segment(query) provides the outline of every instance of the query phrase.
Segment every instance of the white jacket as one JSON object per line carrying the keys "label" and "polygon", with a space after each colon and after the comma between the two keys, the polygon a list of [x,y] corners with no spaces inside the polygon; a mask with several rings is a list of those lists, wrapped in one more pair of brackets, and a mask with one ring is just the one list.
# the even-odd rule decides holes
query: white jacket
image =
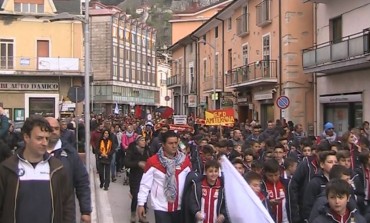
{"label": "white jacket", "polygon": [[184,188],[185,180],[187,175],[191,170],[191,164],[189,159],[187,156],[181,166],[176,167],[177,193],[177,197],[175,203],[169,203],[166,198],[164,192],[164,186],[166,173],[166,169],[162,165],[159,160],[158,154],[156,154],[148,159],[146,164],[145,171],[141,180],[140,185],[140,189],[138,195],[138,205],[143,206],[147,201],[148,196],[150,191],[151,204],[154,210],[169,212],[173,212],[181,209],[181,201],[182,195]]}

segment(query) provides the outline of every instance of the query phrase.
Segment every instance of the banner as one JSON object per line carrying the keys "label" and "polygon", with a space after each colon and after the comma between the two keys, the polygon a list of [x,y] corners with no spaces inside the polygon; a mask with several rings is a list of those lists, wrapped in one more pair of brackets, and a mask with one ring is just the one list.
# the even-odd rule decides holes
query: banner
{"label": "banner", "polygon": [[235,223],[274,223],[274,222],[266,208],[263,205],[259,198],[243,178],[242,176],[224,155],[221,158],[221,167],[224,177],[224,185],[226,206],[229,216],[230,222]]}
{"label": "banner", "polygon": [[208,125],[221,125],[225,126],[234,124],[234,110],[232,109],[224,109],[222,110],[217,110],[209,111],[205,111],[205,124]]}

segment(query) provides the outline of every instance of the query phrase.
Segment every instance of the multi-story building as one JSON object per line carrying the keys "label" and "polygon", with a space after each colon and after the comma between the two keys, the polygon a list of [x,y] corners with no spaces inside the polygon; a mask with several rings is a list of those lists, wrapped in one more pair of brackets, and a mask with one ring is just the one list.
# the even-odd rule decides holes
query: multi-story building
{"label": "multi-story building", "polygon": [[162,106],[167,106],[172,107],[172,100],[171,95],[172,95],[171,91],[167,87],[167,78],[171,76],[171,70],[170,57],[168,54],[164,53],[162,54],[157,55],[157,85],[160,86],[160,96],[159,105]]}
{"label": "multi-story building", "polygon": [[170,21],[172,26],[172,37],[173,45],[169,49],[172,53],[172,76],[168,78],[167,83],[168,88],[172,90],[173,107],[176,114],[196,114],[199,107],[204,110],[205,102],[199,100],[199,83],[197,72],[197,59],[198,45],[193,35],[188,35],[198,28],[221,9],[231,2],[230,0],[226,1],[222,1],[208,6],[185,11],[174,15],[173,19]]}
{"label": "multi-story building", "polygon": [[136,19],[131,18],[118,8],[105,6],[100,3],[96,2],[91,5],[90,15],[91,43],[91,61],[93,77],[92,95],[93,105],[93,111],[97,113],[112,114],[116,104],[117,103],[121,111],[126,114],[134,107],[139,106],[143,111],[152,110],[159,104],[159,87],[157,86],[156,69],[156,56],[155,51],[156,31],[150,27]]}
{"label": "multi-story building", "polygon": [[[311,77],[303,75],[301,50],[312,45],[313,39],[312,29],[313,13],[312,5],[297,1],[250,0],[250,1],[237,0],[232,2],[185,38],[192,40],[197,47],[196,70],[199,88],[197,93],[200,104],[207,104],[198,108],[198,114],[202,117],[204,110],[218,109],[231,106],[236,110],[236,115],[242,122],[254,120],[260,121],[263,126],[267,126],[267,121],[284,118],[295,123],[301,123],[308,129],[313,130],[313,88]],[[276,100],[281,96],[287,96],[290,102],[285,109],[279,109],[276,105]]]}
{"label": "multi-story building", "polygon": [[305,73],[312,74],[315,85],[315,118],[317,133],[320,134],[323,130],[323,125],[327,122],[333,122],[336,131],[340,136],[350,128],[355,127],[360,127],[364,121],[370,117],[370,92],[369,88],[370,78],[368,75],[370,71],[370,19],[364,19],[369,17],[370,7],[370,2],[367,0],[349,1],[343,0],[316,0],[306,1],[308,5],[310,1],[315,3],[315,44],[303,51],[303,68]]}
{"label": "multi-story building", "polygon": [[[28,115],[37,114],[59,118],[61,115],[82,114],[82,103],[79,103],[76,110],[76,104],[70,101],[74,99],[68,98],[68,93],[72,86],[83,86],[83,33],[81,21],[66,21],[50,22],[56,13],[68,11],[68,4],[55,4],[51,1],[17,0],[0,1],[0,100],[3,104],[6,112],[11,120],[23,122]],[[79,13],[79,3],[70,8],[72,12]]]}

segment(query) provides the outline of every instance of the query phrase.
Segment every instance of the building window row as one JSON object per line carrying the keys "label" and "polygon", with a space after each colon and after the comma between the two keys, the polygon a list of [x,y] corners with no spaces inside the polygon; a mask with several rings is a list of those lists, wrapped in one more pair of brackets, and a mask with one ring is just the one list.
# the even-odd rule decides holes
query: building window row
{"label": "building window row", "polygon": [[0,39],[0,69],[13,69],[14,67],[14,40],[10,39]]}
{"label": "building window row", "polygon": [[44,13],[44,4],[26,3],[14,3],[14,10],[15,12],[30,13]]}

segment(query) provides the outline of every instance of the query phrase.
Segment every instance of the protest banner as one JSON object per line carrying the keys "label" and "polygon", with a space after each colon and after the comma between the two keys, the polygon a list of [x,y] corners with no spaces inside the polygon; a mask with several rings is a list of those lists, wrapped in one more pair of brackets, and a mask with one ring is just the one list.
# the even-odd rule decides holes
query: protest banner
{"label": "protest banner", "polygon": [[226,126],[234,124],[234,110],[232,109],[225,109],[221,110],[205,111],[205,124],[208,125],[219,125]]}

